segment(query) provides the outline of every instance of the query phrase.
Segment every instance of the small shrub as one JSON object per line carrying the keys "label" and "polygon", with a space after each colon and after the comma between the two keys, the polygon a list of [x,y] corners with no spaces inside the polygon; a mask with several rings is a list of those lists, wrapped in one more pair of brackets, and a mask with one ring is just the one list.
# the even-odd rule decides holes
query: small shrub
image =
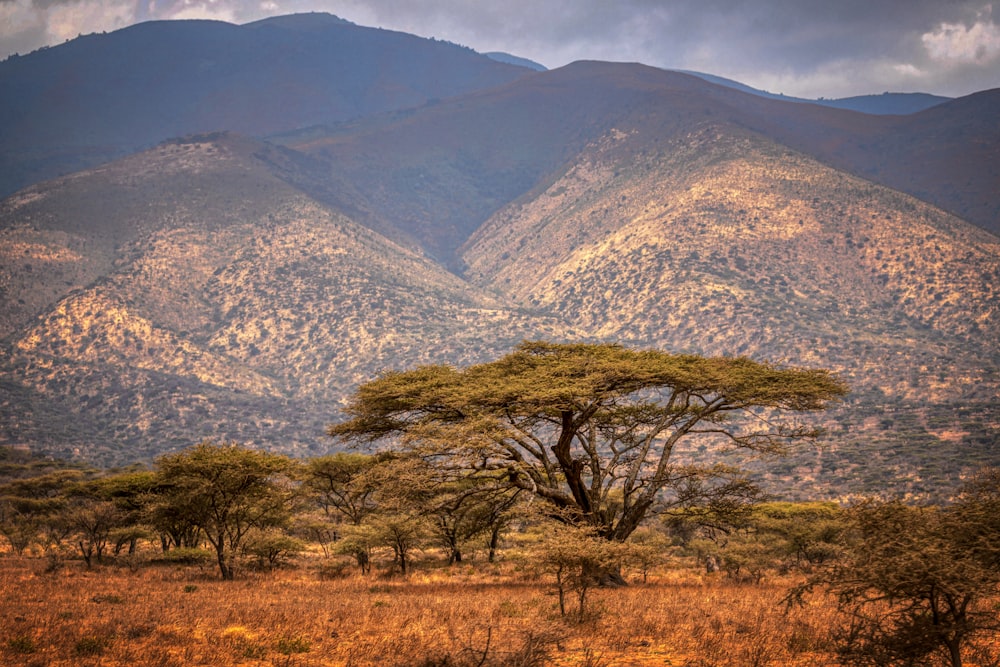
{"label": "small shrub", "polygon": [[215,556],[212,552],[204,549],[185,547],[180,547],[164,552],[154,559],[154,562],[164,564],[191,565],[205,565],[209,564],[214,560]]}
{"label": "small shrub", "polygon": [[140,624],[138,625],[133,625],[128,627],[123,634],[126,639],[133,640],[139,639],[151,636],[156,630],[156,626],[152,624]]}
{"label": "small shrub", "polygon": [[310,651],[311,645],[309,641],[302,637],[297,636],[295,637],[284,637],[279,639],[277,643],[277,648],[278,652],[284,655],[289,655],[299,653],[306,653]]}
{"label": "small shrub", "polygon": [[98,604],[122,604],[126,601],[121,596],[113,594],[105,594],[103,595],[96,595],[91,598],[91,601]]}
{"label": "small shrub", "polygon": [[510,618],[519,618],[525,616],[525,610],[518,604],[509,600],[502,600],[498,607],[498,613],[502,616]]}
{"label": "small shrub", "polygon": [[46,559],[46,565],[43,571],[44,574],[53,574],[61,570],[63,566],[63,561],[59,554],[53,553],[49,553]]}
{"label": "small shrub", "polygon": [[257,567],[261,569],[271,569],[285,565],[297,555],[305,551],[305,543],[300,540],[279,532],[268,531],[256,535],[248,541],[244,548],[246,554],[255,558]]}
{"label": "small shrub", "polygon": [[29,654],[33,653],[37,650],[37,646],[32,638],[24,635],[20,635],[9,639],[7,643],[8,648],[17,653],[25,654]]}
{"label": "small shrub", "polygon": [[185,593],[193,593],[197,591],[198,590],[198,586],[193,584],[188,584],[184,586],[183,591]]}
{"label": "small shrub", "polygon": [[253,642],[246,642],[243,646],[242,657],[249,659],[262,660],[266,657],[267,652],[267,648],[263,645]]}
{"label": "small shrub", "polygon": [[77,641],[74,648],[76,654],[82,656],[94,656],[102,654],[107,645],[107,640],[102,637],[96,637],[92,636],[82,638]]}
{"label": "small shrub", "polygon": [[346,578],[351,574],[351,567],[350,563],[343,561],[331,561],[321,564],[317,569],[317,575],[322,580],[334,580]]}
{"label": "small shrub", "polygon": [[242,626],[230,626],[223,631],[222,636],[229,644],[233,646],[241,657],[248,659],[262,660],[266,657],[267,651],[266,647],[256,641],[256,634]]}

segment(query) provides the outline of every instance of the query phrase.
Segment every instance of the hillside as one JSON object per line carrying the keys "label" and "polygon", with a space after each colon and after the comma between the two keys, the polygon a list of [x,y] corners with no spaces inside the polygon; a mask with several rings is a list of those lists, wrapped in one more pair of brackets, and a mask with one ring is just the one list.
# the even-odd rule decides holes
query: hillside
{"label": "hillside", "polygon": [[[3,318],[11,345],[3,354],[2,436],[6,442],[29,442],[64,456],[76,450],[103,462],[136,460],[207,437],[239,438],[299,453],[326,446],[322,432],[348,389],[398,358],[421,364],[446,358],[465,363],[487,359],[527,337],[565,335],[558,322],[522,314],[501,300],[473,289],[437,265],[318,204],[271,174],[266,146],[227,134],[174,142],[110,165],[28,190],[6,203],[1,214],[5,303],[19,304]],[[99,219],[88,220],[80,215],[80,193],[103,205]],[[121,192],[142,193],[141,227],[132,200]],[[36,304],[61,289],[63,296],[40,309]]]}
{"label": "hillside", "polygon": [[358,26],[328,14],[301,14],[277,17],[240,26],[216,21],[152,21],[106,34],[91,34],[0,63],[0,196],[5,196],[24,186],[101,163],[152,146],[168,138],[224,130],[259,136],[321,123],[338,122],[379,112],[422,105],[426,102],[510,81],[532,70],[497,61],[460,46],[391,31]]}
{"label": "hillside", "polygon": [[1000,387],[1000,351],[992,341],[1000,340],[1000,239],[910,197],[836,171],[752,134],[710,125],[649,152],[650,140],[625,126],[592,145],[545,190],[502,209],[471,238],[462,253],[472,283],[511,296],[516,302],[561,317],[571,328],[607,340],[702,354],[740,355],[837,370],[854,390],[845,408],[831,415],[829,450],[788,470],[803,484],[854,486],[861,478],[873,483],[891,469],[900,477],[911,475],[926,489],[950,456],[964,466],[993,459]]}
{"label": "hillside", "polygon": [[[995,445],[1000,421],[1000,239],[911,194],[865,179],[868,145],[888,146],[877,169],[911,179],[934,173],[961,178],[978,168],[983,178],[940,185],[965,207],[997,207],[994,146],[1000,130],[986,121],[998,101],[991,92],[957,100],[902,119],[765,99],[688,76],[641,66],[584,62],[421,106],[283,132],[273,144],[228,132],[186,136],[120,160],[26,188],[0,203],[0,441],[111,464],[142,460],[208,437],[237,439],[299,455],[325,451],[331,444],[322,434],[351,388],[385,370],[427,363],[465,364],[497,357],[523,339],[607,340],[679,351],[733,354],[838,370],[855,390],[846,405],[825,417],[830,432],[820,448],[768,467],[783,495],[814,496],[880,490],[947,494],[961,475],[984,463],[1000,463]],[[917,161],[907,143],[923,146],[927,160]],[[970,145],[968,164],[947,168]]]}
{"label": "hillside", "polygon": [[826,98],[812,99],[801,98],[772,93],[751,87],[733,80],[705,73],[686,70],[675,70],[699,77],[709,82],[767,98],[785,101],[812,104],[855,111],[868,114],[885,115],[905,115],[922,111],[952,99],[945,97],[923,93],[891,93],[873,94],[831,99]]}
{"label": "hillside", "polygon": [[942,208],[995,234],[1000,233],[1000,130],[994,120],[1000,115],[1000,90],[965,97],[910,116],[875,116],[846,110],[772,100],[706,82],[698,77],[639,65],[580,62],[553,71],[529,75],[499,87],[448,100],[412,113],[382,115],[352,124],[278,136],[276,141],[329,162],[338,194],[347,188],[367,201],[374,224],[387,233],[413,238],[441,260],[455,265],[454,249],[501,204],[524,194],[615,126],[640,126],[651,148],[709,122],[745,129],[810,156],[824,164],[901,191]]}

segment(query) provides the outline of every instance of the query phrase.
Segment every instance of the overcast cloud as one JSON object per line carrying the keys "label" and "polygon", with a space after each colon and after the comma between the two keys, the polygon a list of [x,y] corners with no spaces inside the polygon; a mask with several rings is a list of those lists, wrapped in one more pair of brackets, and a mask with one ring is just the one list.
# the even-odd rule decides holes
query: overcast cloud
{"label": "overcast cloud", "polygon": [[1000,0],[603,0],[507,0],[502,3],[461,0],[0,0],[0,58],[63,42],[82,33],[109,31],[151,19],[206,18],[241,23],[279,14],[324,10],[361,25],[394,29],[462,44],[480,51],[506,51],[553,68],[581,59],[640,62],[658,67],[696,70],[730,78],[766,90],[804,97],[838,97],[887,91],[918,91],[957,96],[1000,86]]}

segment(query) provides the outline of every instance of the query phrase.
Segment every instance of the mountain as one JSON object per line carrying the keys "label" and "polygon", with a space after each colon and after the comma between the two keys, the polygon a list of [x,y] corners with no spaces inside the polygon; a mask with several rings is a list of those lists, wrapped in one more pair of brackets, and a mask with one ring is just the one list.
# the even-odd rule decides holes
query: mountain
{"label": "mountain", "polygon": [[491,59],[462,46],[391,31],[357,26],[329,14],[302,14],[272,18],[240,26],[216,21],[153,21],[105,34],[91,34],[0,63],[0,197],[32,183],[92,166],[178,136],[224,130],[260,136],[321,123],[342,121],[384,111],[417,106],[426,102],[513,80],[531,70]]}
{"label": "mountain", "polygon": [[238,136],[220,134],[173,141],[134,156],[23,191],[0,208],[6,312],[4,335],[11,343],[0,358],[3,423],[0,437],[66,455],[78,450],[93,460],[117,462],[147,458],[205,437],[236,438],[301,454],[328,446],[321,432],[342,399],[356,384],[400,359],[423,364],[446,358],[465,363],[489,359],[528,337],[566,337],[565,328],[556,319],[523,312],[502,299],[474,288],[421,255],[401,247],[308,197],[276,176],[277,166],[297,158],[286,151]]}
{"label": "mountain", "polygon": [[771,99],[801,103],[806,103],[879,115],[904,115],[916,113],[950,100],[951,98],[923,93],[894,93],[886,92],[876,95],[866,95],[829,99],[825,98],[809,99],[776,94],[754,88],[733,80],[710,74],[686,70],[676,70],[676,71],[693,75],[713,83]]}
{"label": "mountain", "polygon": [[[854,389],[845,405],[822,416],[829,433],[818,448],[761,469],[783,495],[809,497],[877,491],[947,493],[969,469],[999,462],[995,445],[1000,421],[1000,238],[911,193],[876,182],[862,157],[882,149],[877,175],[913,183],[935,171],[954,190],[956,207],[996,206],[995,166],[997,96],[986,92],[905,117],[879,116],[762,98],[693,77],[638,65],[582,62],[415,107],[291,130],[266,141],[226,132],[186,136],[107,164],[25,188],[0,203],[0,442],[109,463],[143,460],[208,437],[237,439],[303,456],[329,450],[323,431],[354,386],[384,370],[426,363],[465,364],[497,357],[524,339],[617,341],[632,346],[752,357],[836,369]],[[926,164],[906,164],[923,147]],[[967,165],[949,162],[965,151]]]}
{"label": "mountain", "polygon": [[307,133],[274,138],[284,144],[327,160],[334,166],[333,180],[358,184],[384,229],[397,226],[395,233],[423,235],[423,242],[441,261],[456,262],[448,254],[483,221],[498,202],[520,195],[587,144],[619,123],[640,123],[649,128],[650,145],[705,121],[723,122],[753,131],[834,167],[912,195],[940,207],[995,234],[1000,233],[1000,132],[994,119],[1000,115],[1000,90],[977,93],[910,116],[875,116],[837,109],[773,100],[705,82],[698,77],[632,64],[580,62],[548,72],[532,74],[508,84],[439,103],[416,114],[386,115],[335,128],[313,128]]}

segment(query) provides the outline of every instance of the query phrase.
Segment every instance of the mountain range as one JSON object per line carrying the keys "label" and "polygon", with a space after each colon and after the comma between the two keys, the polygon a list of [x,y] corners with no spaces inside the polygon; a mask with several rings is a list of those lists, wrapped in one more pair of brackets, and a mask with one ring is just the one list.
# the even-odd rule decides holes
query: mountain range
{"label": "mountain range", "polygon": [[[177,121],[160,126],[147,117],[143,135],[120,122],[133,108],[127,78],[97,85],[119,103],[81,113],[80,126],[66,124],[62,147],[37,148],[3,118],[2,159],[21,170],[7,184],[30,181],[60,150],[88,167],[17,190],[0,203],[0,442],[110,464],[143,461],[209,437],[235,439],[303,456],[329,450],[323,431],[354,387],[384,370],[428,363],[466,364],[496,358],[524,339],[597,340],[703,354],[747,355],[780,363],[832,368],[853,386],[847,402],[822,417],[829,434],[815,447],[758,468],[773,490],[792,497],[840,496],[876,490],[944,494],[975,466],[1000,463],[1000,297],[1000,89],[948,101],[909,115],[876,115],[761,96],[691,75],[634,64],[579,62],[551,71],[500,62],[456,45],[354,26],[327,15],[296,15],[238,27],[202,21],[150,24],[53,48],[0,65],[0,95],[33,79],[53,81],[88,50],[119,34],[135,39],[133,60],[185,62],[180,72],[142,83],[146,109],[169,108]],[[258,69],[227,61],[227,50],[198,40],[229,33],[235,61],[257,52],[274,67]],[[302,48],[277,63],[278,42]],[[261,103],[232,104],[252,92]],[[41,116],[35,138],[54,119]]]}

